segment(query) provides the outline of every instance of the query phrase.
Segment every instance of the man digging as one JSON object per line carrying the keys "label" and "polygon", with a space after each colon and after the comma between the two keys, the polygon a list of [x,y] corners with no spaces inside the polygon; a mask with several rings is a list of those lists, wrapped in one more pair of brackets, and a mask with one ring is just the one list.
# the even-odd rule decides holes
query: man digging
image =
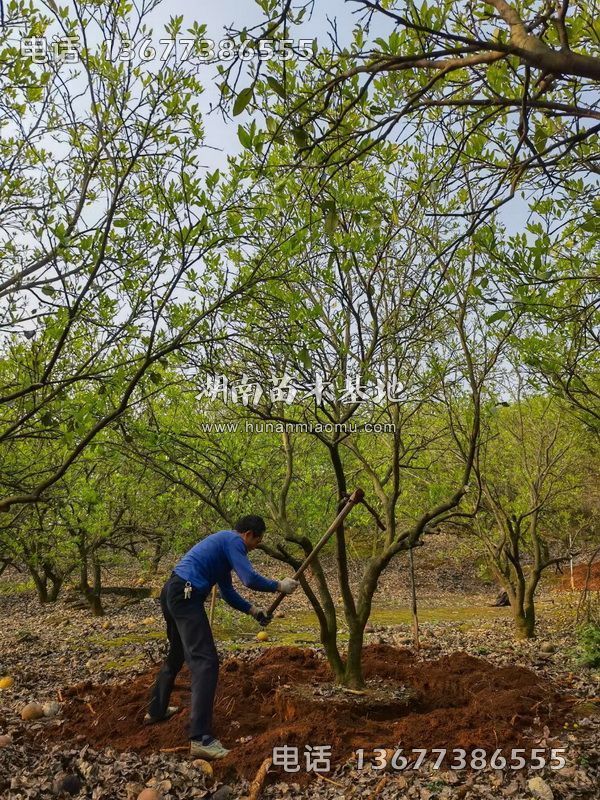
{"label": "man digging", "polygon": [[233,608],[251,615],[264,627],[272,619],[238,594],[233,587],[231,575],[233,569],[247,588],[257,591],[290,594],[299,586],[298,581],[288,578],[278,581],[269,579],[255,571],[246,554],[260,545],[265,529],[265,522],[260,516],[250,515],[241,518],[233,530],[222,530],[207,537],[195,545],[184,555],[163,587],[160,598],[162,611],[166,621],[169,650],[152,690],[145,722],[152,724],[168,719],[179,709],[168,705],[175,679],[185,660],[191,674],[190,755],[207,759],[219,759],[230,753],[212,734],[212,716],[219,669],[218,657],[204,603],[214,584],[218,585],[222,597]]}

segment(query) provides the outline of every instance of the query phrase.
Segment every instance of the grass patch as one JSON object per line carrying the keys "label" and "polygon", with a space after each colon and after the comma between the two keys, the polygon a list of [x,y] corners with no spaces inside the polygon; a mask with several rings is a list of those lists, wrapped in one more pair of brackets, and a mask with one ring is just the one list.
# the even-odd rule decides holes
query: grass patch
{"label": "grass patch", "polygon": [[121,671],[127,671],[132,669],[136,669],[142,665],[142,660],[137,656],[131,656],[127,657],[118,658],[105,662],[102,666],[107,669]]}
{"label": "grass patch", "polygon": [[89,637],[88,641],[99,646],[107,648],[113,648],[124,647],[133,644],[142,644],[154,640],[161,640],[165,638],[164,632],[149,632],[144,634],[136,633],[126,634],[111,638],[103,635],[94,635]]}
{"label": "grass patch", "polygon": [[29,593],[35,591],[35,585],[32,579],[19,582],[0,582],[0,596],[8,597],[14,595],[20,595]]}

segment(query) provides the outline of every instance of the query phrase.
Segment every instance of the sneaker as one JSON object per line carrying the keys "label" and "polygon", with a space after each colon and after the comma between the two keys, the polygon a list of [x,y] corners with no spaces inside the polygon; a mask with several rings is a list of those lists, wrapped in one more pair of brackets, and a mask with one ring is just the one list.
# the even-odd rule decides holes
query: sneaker
{"label": "sneaker", "polygon": [[218,739],[212,739],[209,744],[204,744],[199,740],[190,740],[190,755],[196,758],[202,758],[208,760],[214,760],[223,758],[229,754],[231,750],[225,749]]}
{"label": "sneaker", "polygon": [[175,706],[169,706],[166,711],[165,716],[158,718],[151,717],[149,713],[146,713],[144,719],[144,724],[153,724],[158,723],[164,721],[168,719],[178,712],[179,707]]}

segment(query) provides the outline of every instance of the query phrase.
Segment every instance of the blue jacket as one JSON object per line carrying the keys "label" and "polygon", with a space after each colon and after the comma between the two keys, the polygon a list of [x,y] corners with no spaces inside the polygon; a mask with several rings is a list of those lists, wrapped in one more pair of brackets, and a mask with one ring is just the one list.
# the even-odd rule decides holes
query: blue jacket
{"label": "blue jacket", "polygon": [[278,582],[264,577],[254,569],[248,558],[246,546],[239,533],[229,530],[223,530],[210,535],[195,545],[184,555],[176,566],[174,572],[183,579],[190,582],[193,587],[207,596],[212,587],[216,583],[224,600],[235,609],[247,614],[252,604],[238,594],[233,587],[230,570],[234,570],[242,582],[248,588],[256,591],[273,592],[278,591]]}

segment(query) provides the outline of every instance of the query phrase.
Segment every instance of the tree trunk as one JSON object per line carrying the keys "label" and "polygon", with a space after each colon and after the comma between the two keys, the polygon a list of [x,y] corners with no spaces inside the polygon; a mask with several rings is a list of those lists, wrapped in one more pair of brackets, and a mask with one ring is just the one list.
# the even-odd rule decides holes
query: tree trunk
{"label": "tree trunk", "polygon": [[334,672],[336,683],[344,684],[345,667],[338,650],[335,633],[321,627],[321,641],[323,645],[328,662]]}
{"label": "tree trunk", "polygon": [[45,604],[49,602],[48,588],[46,579],[39,574],[36,570],[29,566],[28,567],[30,574],[34,582],[39,601],[41,604]]}
{"label": "tree trunk", "polygon": [[362,670],[362,654],[364,631],[364,627],[360,626],[350,631],[350,635],[347,655],[342,684],[349,688],[356,689],[360,689],[364,688],[365,683]]}
{"label": "tree trunk", "polygon": [[49,602],[55,602],[58,598],[59,594],[63,584],[63,578],[58,576],[51,576],[50,579],[52,585],[50,590],[48,594],[48,598]]}
{"label": "tree trunk", "polygon": [[80,548],[81,563],[80,574],[80,589],[89,605],[94,616],[104,616],[104,611],[101,601],[101,580],[100,565],[94,557],[93,561],[94,583],[94,588],[90,587],[88,573],[88,562],[87,553]]}
{"label": "tree trunk", "polygon": [[161,538],[155,545],[153,554],[150,565],[150,575],[154,577],[158,574],[158,572],[163,554],[163,542]]}
{"label": "tree trunk", "polygon": [[93,574],[93,587],[92,598],[90,599],[90,603],[94,616],[100,616],[104,615],[104,610],[102,606],[101,599],[102,580],[101,573],[101,566],[95,555],[92,556]]}
{"label": "tree trunk", "polygon": [[535,632],[535,614],[532,606],[525,608],[522,606],[514,609],[514,616],[517,632],[517,638],[522,639],[529,639],[534,638]]}

